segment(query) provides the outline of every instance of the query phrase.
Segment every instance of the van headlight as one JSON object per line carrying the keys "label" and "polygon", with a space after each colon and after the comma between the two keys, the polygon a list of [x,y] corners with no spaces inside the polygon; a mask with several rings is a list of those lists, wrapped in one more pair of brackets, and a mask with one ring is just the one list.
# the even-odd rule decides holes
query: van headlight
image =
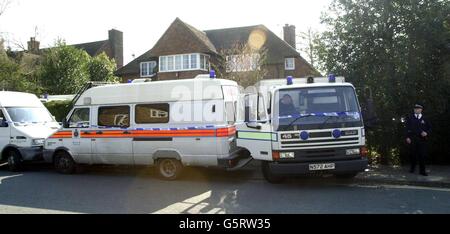
{"label": "van headlight", "polygon": [[354,148],[356,149],[347,149],[346,151],[346,155],[359,155],[360,153],[360,149],[358,148]]}
{"label": "van headlight", "polygon": [[46,139],[40,138],[38,139],[33,139],[32,142],[33,145],[43,145],[45,140]]}
{"label": "van headlight", "polygon": [[280,152],[280,158],[283,159],[293,158],[295,157],[295,153],[293,152]]}

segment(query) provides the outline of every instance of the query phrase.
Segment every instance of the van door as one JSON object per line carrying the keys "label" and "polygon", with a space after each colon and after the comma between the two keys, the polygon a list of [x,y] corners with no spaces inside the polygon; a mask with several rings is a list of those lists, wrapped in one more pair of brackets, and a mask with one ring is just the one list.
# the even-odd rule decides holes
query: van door
{"label": "van door", "polygon": [[0,153],[2,149],[3,150],[4,147],[10,143],[10,127],[2,110],[0,110]]}
{"label": "van door", "polygon": [[133,139],[130,129],[128,129],[130,126],[130,106],[126,105],[122,105],[120,106],[102,106],[97,108],[97,121],[99,129],[95,132],[95,138],[93,142],[93,151],[94,163],[99,164],[121,164],[132,165],[134,164],[132,143]]}
{"label": "van door", "polygon": [[74,159],[77,163],[81,163],[92,164],[92,146],[91,139],[88,137],[90,124],[91,115],[91,111],[89,107],[81,107],[74,109],[67,123],[67,127],[72,131],[72,138],[64,139],[65,145],[69,149],[74,157]]}
{"label": "van door", "polygon": [[245,119],[244,123],[237,126],[237,145],[250,151],[252,158],[259,160],[272,160],[272,141],[276,139],[276,134],[272,134],[270,122],[268,121],[267,110],[265,107],[264,100],[261,95],[253,94],[246,94],[244,97],[245,115]]}

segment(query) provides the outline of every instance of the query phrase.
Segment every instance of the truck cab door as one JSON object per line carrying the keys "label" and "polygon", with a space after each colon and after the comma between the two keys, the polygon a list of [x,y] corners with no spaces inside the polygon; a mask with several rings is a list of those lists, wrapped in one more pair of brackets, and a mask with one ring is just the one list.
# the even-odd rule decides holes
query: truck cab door
{"label": "truck cab door", "polygon": [[248,150],[253,158],[259,160],[272,160],[272,140],[276,139],[276,134],[272,134],[270,122],[268,118],[267,112],[262,95],[254,94],[245,94],[243,98],[245,110],[245,118],[244,122],[237,125],[237,146]]}
{"label": "truck cab door", "polygon": [[63,139],[65,145],[71,152],[74,157],[74,160],[78,163],[92,164],[92,140],[89,136],[90,132],[89,130],[90,126],[91,112],[91,108],[87,107],[80,107],[74,109],[70,116],[66,124],[65,122],[64,130],[70,130],[72,133],[72,138]]}

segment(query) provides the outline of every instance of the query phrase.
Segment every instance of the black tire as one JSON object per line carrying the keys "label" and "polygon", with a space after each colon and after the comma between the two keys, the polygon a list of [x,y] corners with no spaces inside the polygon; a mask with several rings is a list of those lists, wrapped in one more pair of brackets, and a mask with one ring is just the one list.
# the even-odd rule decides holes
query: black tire
{"label": "black tire", "polygon": [[162,179],[169,180],[176,180],[180,175],[183,169],[183,166],[179,160],[170,158],[165,158],[163,159],[158,159],[157,164],[157,171],[159,175]]}
{"label": "black tire", "polygon": [[262,172],[265,179],[270,183],[276,184],[281,183],[284,181],[284,177],[276,175],[274,175],[270,169],[268,161],[262,161],[261,164],[262,168]]}
{"label": "black tire", "polygon": [[9,150],[7,154],[7,157],[8,167],[11,172],[17,172],[22,170],[23,166],[22,158],[21,157],[20,153],[16,150]]}
{"label": "black tire", "polygon": [[336,176],[336,178],[340,179],[344,179],[348,180],[352,179],[357,176],[358,173],[347,173],[345,174],[338,174],[334,175]]}
{"label": "black tire", "polygon": [[76,168],[76,164],[72,157],[66,152],[64,151],[60,151],[56,153],[54,160],[54,166],[57,172],[61,173],[62,174],[71,174],[75,173]]}

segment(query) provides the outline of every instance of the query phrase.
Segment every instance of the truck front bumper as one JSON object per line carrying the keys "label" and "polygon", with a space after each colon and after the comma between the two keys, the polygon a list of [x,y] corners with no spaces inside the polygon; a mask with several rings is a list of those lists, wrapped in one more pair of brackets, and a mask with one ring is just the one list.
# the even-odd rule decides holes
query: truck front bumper
{"label": "truck front bumper", "polygon": [[18,148],[23,160],[26,161],[42,161],[43,159],[43,147],[41,146],[31,146],[33,147],[28,147]]}
{"label": "truck front bumper", "polygon": [[322,162],[319,163],[334,163],[336,168],[331,170],[315,171],[309,171],[309,164],[318,164],[314,162],[308,163],[286,163],[270,162],[269,167],[272,173],[278,175],[301,175],[314,173],[335,174],[344,174],[362,172],[368,167],[368,162],[367,158],[363,158],[359,159],[338,161]]}

